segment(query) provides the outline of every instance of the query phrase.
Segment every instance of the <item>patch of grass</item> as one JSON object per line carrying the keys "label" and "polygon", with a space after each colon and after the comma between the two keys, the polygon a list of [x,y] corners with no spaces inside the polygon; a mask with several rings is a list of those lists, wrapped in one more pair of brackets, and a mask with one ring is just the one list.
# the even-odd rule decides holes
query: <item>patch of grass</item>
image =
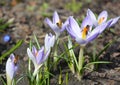
{"label": "patch of grass", "polygon": [[81,8],[82,6],[82,2],[77,2],[76,0],[72,0],[72,1],[65,5],[65,8],[72,11],[73,13],[77,13]]}

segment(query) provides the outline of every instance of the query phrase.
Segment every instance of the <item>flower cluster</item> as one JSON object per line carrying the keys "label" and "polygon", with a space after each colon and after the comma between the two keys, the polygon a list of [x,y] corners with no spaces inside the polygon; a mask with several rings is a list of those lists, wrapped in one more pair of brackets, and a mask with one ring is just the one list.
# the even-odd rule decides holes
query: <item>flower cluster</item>
{"label": "flower cluster", "polygon": [[107,21],[108,14],[107,11],[102,11],[99,15],[97,20],[96,17],[93,12],[89,9],[87,11],[87,15],[82,22],[81,26],[79,26],[79,25],[75,19],[74,20],[73,16],[71,16],[64,22],[66,23],[62,23],[60,19],[59,18],[58,13],[55,11],[53,15],[53,23],[47,18],[46,17],[45,21],[51,28],[55,33],[58,39],[59,35],[60,37],[61,32],[62,32],[66,29],[67,31],[74,40],[75,38],[76,42],[78,42],[80,44],[86,44],[91,41],[92,41],[107,28],[108,28],[114,25],[118,21],[120,17],[118,17],[111,19]]}
{"label": "flower cluster", "polygon": [[[66,30],[69,34],[78,44],[83,45],[80,47],[84,46],[88,43],[92,41],[98,37],[105,29],[110,27],[114,25],[118,21],[120,17],[113,18],[107,21],[108,15],[107,11],[102,11],[98,16],[98,18],[96,18],[95,14],[89,9],[88,9],[85,17],[82,22],[80,26],[79,25],[77,21],[75,20],[73,16],[69,16],[65,22],[63,23],[60,19],[58,13],[55,11],[53,15],[53,21],[52,21],[48,18],[45,19],[45,23],[47,23],[53,31],[54,31],[55,35],[50,34],[52,33],[46,34],[44,41],[44,46],[41,46],[39,49],[33,45],[32,48],[27,48],[27,53],[29,58],[32,62],[34,65],[34,69],[35,67],[33,74],[34,78],[36,78],[36,80],[39,80],[38,76],[39,70],[43,64],[47,59],[51,51],[51,48],[55,46],[53,45],[56,44],[55,48],[56,47],[57,47],[58,43],[56,43],[59,37],[64,30]],[[7,61],[6,66],[6,72],[8,84],[12,82],[14,75],[15,75],[18,68],[18,58],[13,55],[15,54],[11,54]],[[83,50],[82,47],[79,55],[79,59],[76,59],[75,55],[73,51],[74,50],[70,50],[70,55],[74,57],[72,62],[76,62],[75,63],[77,67],[78,73],[80,74],[84,62],[83,55]],[[10,40],[9,36],[5,36],[5,37],[4,41],[6,42]],[[72,46],[72,44],[69,40],[68,48],[69,50]],[[56,53],[56,50],[58,49],[55,49],[55,54],[58,56]],[[33,78],[30,80],[33,81],[33,85],[34,83]],[[47,66],[47,68],[48,72],[49,70]],[[46,63],[49,64],[49,63],[50,62]],[[48,66],[49,66],[50,65],[45,65]],[[54,55],[53,57],[55,57]],[[75,66],[74,64],[73,66]],[[54,64],[54,61],[53,62]]]}
{"label": "flower cluster", "polygon": [[45,45],[46,46],[42,46],[37,52],[37,50],[35,46],[32,47],[32,52],[29,47],[28,49],[27,47],[27,52],[28,56],[32,61],[34,65],[35,69],[33,75],[36,75],[39,69],[42,65],[43,61],[44,63],[45,61],[48,57],[50,53],[51,47],[55,46],[54,45],[55,40],[55,36],[51,34],[48,35],[47,33],[45,37],[45,43],[44,41]]}

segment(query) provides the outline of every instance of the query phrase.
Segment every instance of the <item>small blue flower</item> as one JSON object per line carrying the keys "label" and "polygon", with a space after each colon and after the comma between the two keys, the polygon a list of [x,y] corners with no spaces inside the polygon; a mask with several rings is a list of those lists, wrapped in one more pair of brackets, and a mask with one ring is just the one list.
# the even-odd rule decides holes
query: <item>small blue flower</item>
{"label": "small blue flower", "polygon": [[3,41],[6,43],[10,41],[11,37],[10,35],[4,35],[3,37]]}

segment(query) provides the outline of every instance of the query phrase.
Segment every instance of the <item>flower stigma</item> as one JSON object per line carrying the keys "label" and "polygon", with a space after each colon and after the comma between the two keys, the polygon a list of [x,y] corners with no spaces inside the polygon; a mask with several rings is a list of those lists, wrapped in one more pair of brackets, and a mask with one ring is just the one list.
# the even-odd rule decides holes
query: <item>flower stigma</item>
{"label": "flower stigma", "polygon": [[98,20],[98,24],[101,24],[105,18],[103,17]]}

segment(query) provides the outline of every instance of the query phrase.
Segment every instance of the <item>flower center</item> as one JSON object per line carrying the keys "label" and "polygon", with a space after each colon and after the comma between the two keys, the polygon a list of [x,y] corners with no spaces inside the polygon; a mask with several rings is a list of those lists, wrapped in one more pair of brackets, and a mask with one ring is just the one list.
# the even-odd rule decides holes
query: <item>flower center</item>
{"label": "flower center", "polygon": [[36,52],[35,54],[36,58],[38,56],[38,52]]}
{"label": "flower center", "polygon": [[62,23],[60,19],[59,22],[56,23],[58,27],[62,28],[60,27],[62,27]]}
{"label": "flower center", "polygon": [[101,24],[105,18],[103,17],[98,20],[98,24]]}
{"label": "flower center", "polygon": [[89,30],[90,26],[88,24],[87,26],[83,28],[82,33],[82,39],[86,39],[86,36]]}

